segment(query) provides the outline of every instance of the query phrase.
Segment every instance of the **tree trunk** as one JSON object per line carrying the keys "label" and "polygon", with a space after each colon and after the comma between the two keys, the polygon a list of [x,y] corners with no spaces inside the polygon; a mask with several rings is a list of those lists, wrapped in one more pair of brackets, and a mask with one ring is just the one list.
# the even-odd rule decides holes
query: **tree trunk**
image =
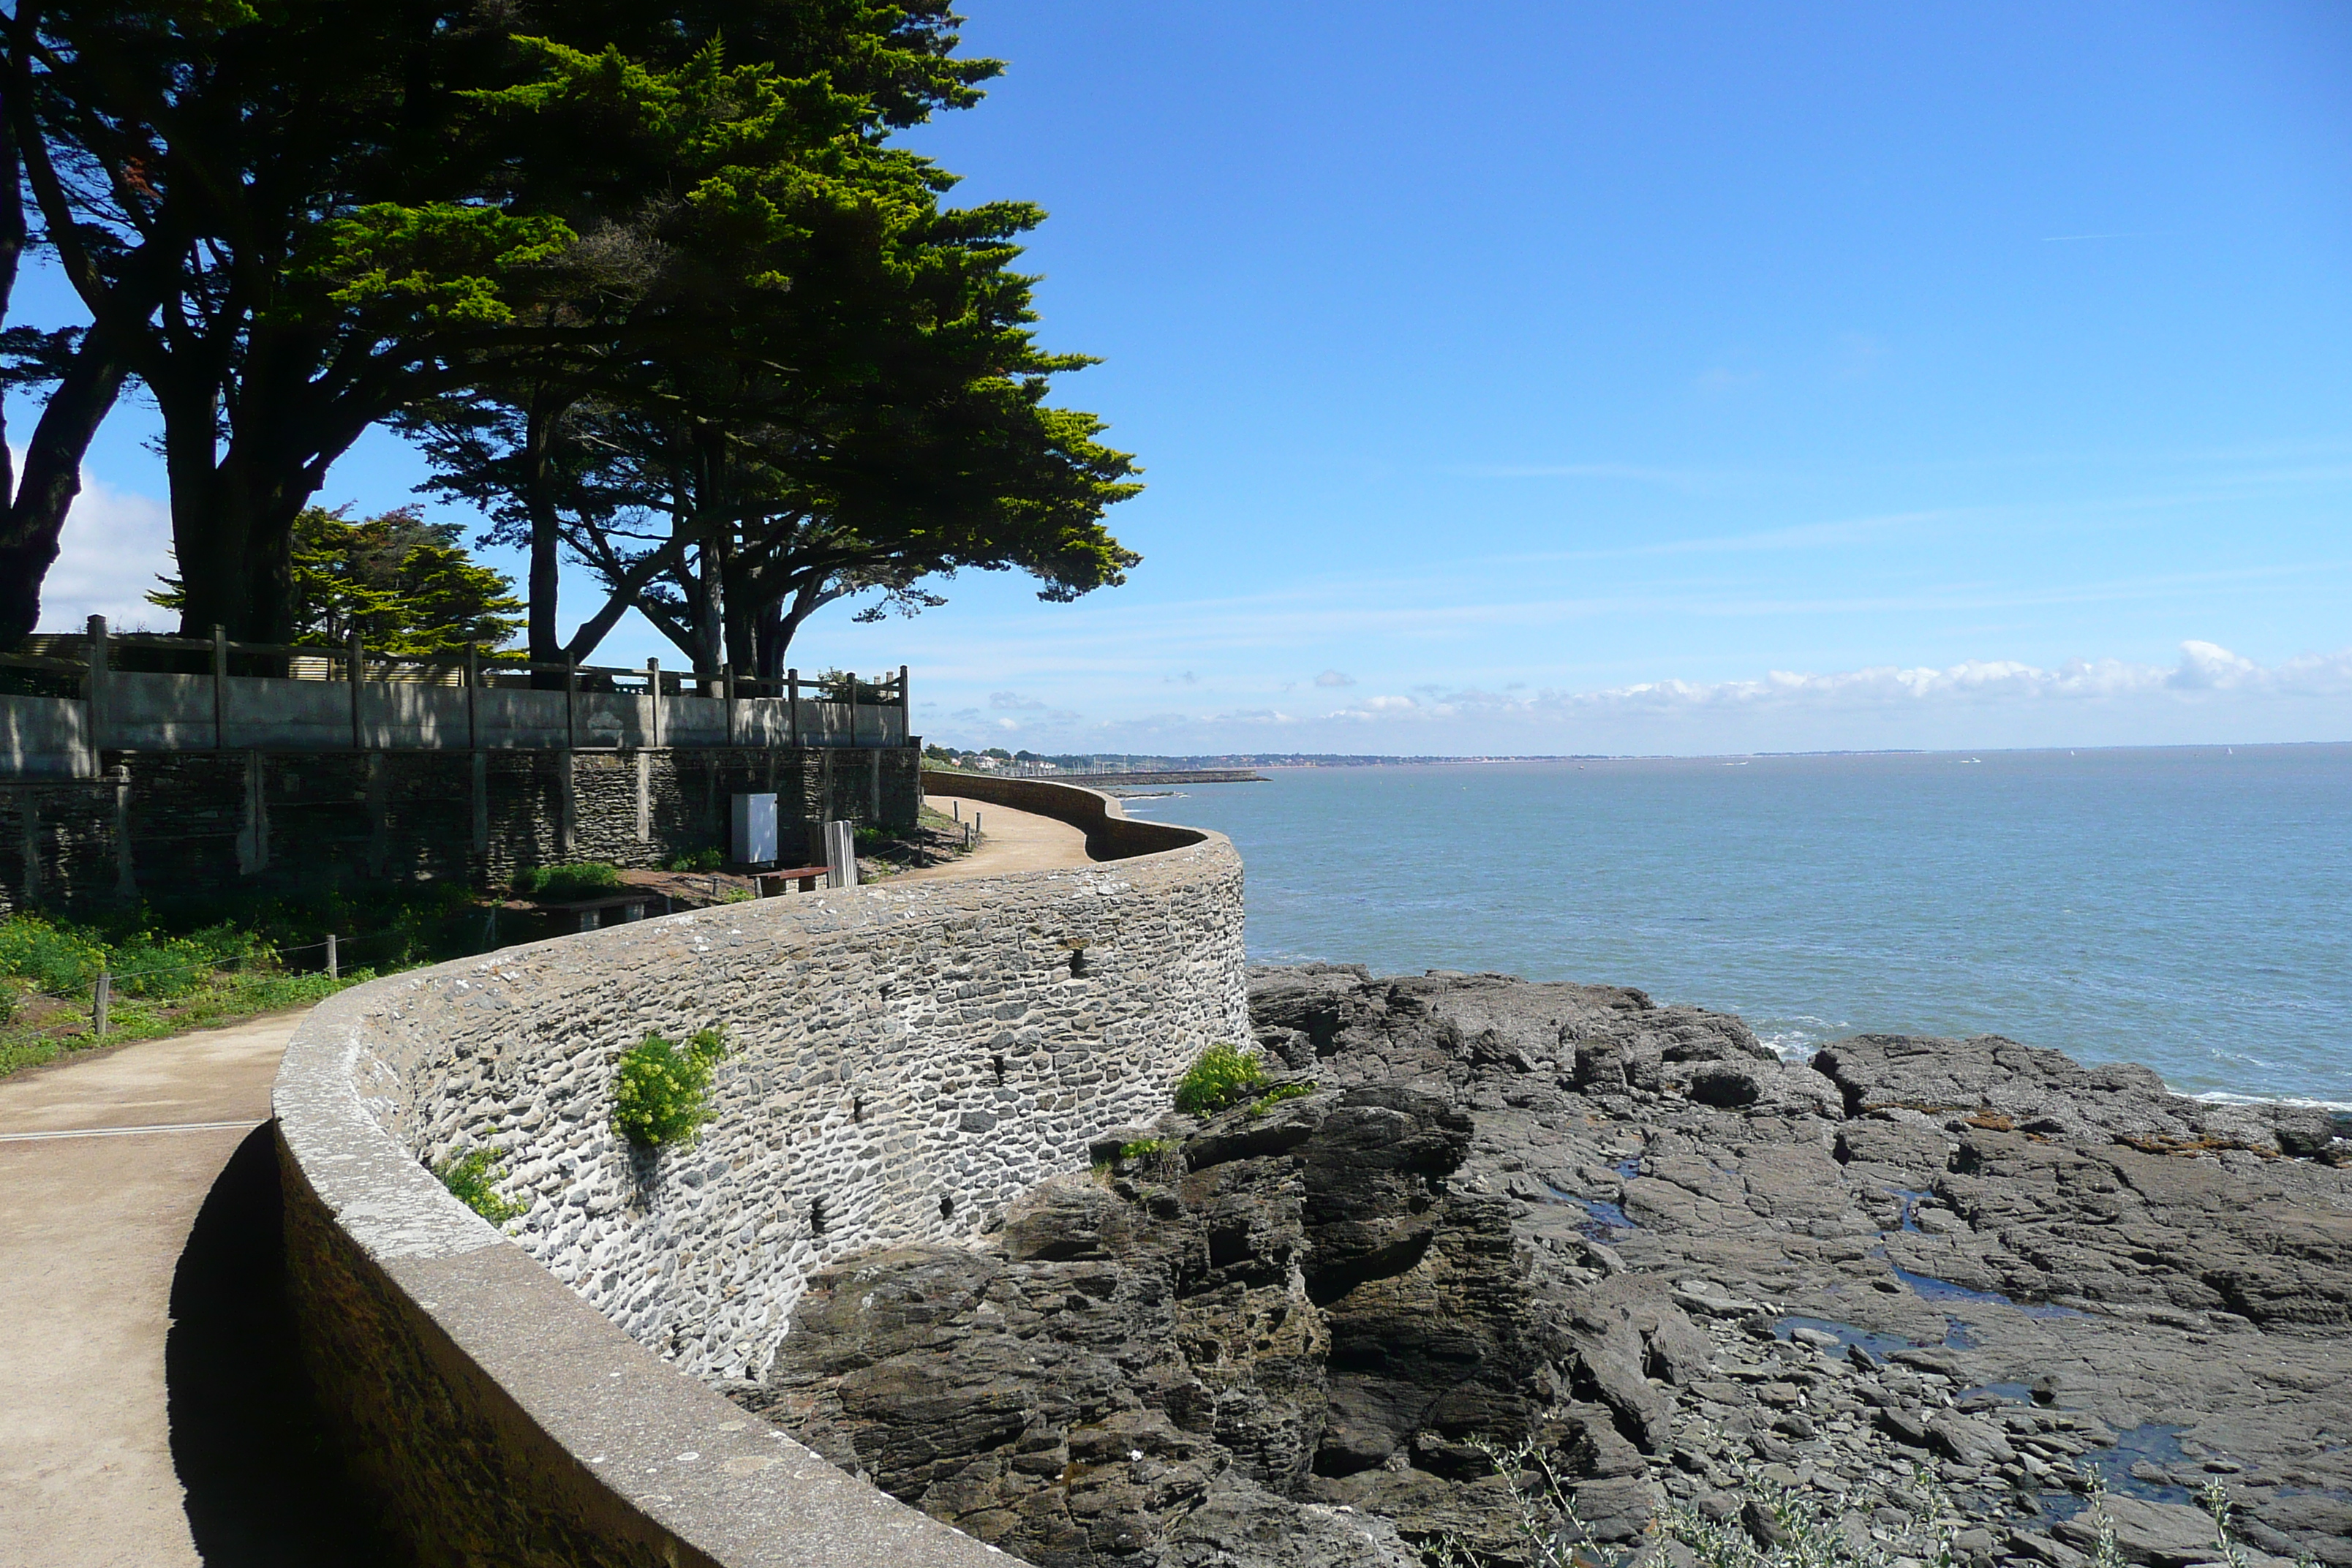
{"label": "tree trunk", "polygon": [[128,371],[126,363],[95,328],[84,341],[50,396],[26,451],[23,471],[0,521],[0,647],[12,646],[37,628],[45,575],[57,558],[62,528],[80,484],[80,464],[90,440],[117,399]]}

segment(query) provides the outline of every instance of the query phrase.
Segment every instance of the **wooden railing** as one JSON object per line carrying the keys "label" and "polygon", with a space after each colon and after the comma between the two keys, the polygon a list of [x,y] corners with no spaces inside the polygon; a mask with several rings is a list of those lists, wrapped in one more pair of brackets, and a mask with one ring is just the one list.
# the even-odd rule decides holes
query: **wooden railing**
{"label": "wooden railing", "polygon": [[[356,636],[341,644],[261,644],[230,639],[112,633],[94,616],[85,635],[37,635],[0,656],[0,704],[5,704],[14,766],[0,757],[0,773],[58,771],[26,760],[34,753],[84,753],[93,770],[100,749],[407,749],[646,745],[866,746],[903,744],[910,732],[908,670],[871,679],[844,674],[760,679],[723,667],[716,674],[664,670],[654,658],[640,668],[541,661],[476,647],[423,658],[373,651]],[[348,688],[348,704],[320,690],[321,682]]]}

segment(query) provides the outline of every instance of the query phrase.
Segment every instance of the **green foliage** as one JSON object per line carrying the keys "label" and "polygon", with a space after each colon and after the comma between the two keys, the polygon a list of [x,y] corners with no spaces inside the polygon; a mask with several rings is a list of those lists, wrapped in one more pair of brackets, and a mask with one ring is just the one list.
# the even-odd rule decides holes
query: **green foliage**
{"label": "green foliage", "polygon": [[28,981],[34,989],[58,995],[86,995],[99,973],[112,966],[110,946],[87,931],[58,926],[40,917],[19,915],[0,922],[0,972]]}
{"label": "green foliage", "polygon": [[[499,647],[522,625],[522,602],[513,596],[511,579],[472,560],[461,547],[458,523],[428,521],[411,505],[352,523],[339,510],[308,507],[296,517],[292,528],[293,592],[289,641],[340,647],[356,631],[370,650],[408,658],[462,653],[467,644]],[[163,609],[185,610],[187,593],[179,580],[168,578],[147,599]]]}
{"label": "green foliage", "polygon": [[583,862],[560,866],[527,868],[516,874],[514,884],[518,891],[526,895],[552,900],[583,900],[617,889],[622,886],[619,868],[609,863]]}
{"label": "green foliage", "polygon": [[497,1226],[528,1213],[529,1204],[506,1200],[496,1192],[493,1184],[505,1174],[502,1170],[493,1169],[493,1155],[489,1150],[479,1148],[435,1168],[433,1172],[449,1192],[483,1218]]}
{"label": "green foliage", "polygon": [[1265,1080],[1257,1055],[1221,1043],[1205,1049],[1179,1081],[1173,1100],[1178,1110],[1198,1116],[1211,1115],[1249,1099]]}
{"label": "green foliage", "polygon": [[707,872],[716,870],[722,862],[722,851],[713,847],[673,856],[665,864],[665,868],[673,872]]}
{"label": "green foliage", "polygon": [[1168,1141],[1160,1139],[1147,1139],[1124,1142],[1118,1151],[1119,1159],[1132,1161],[1157,1157],[1166,1153],[1170,1147]]}
{"label": "green foliage", "polygon": [[654,1032],[621,1056],[614,1072],[613,1125],[633,1142],[648,1149],[691,1142],[712,1114],[707,1100],[716,1064],[724,1054],[723,1039],[716,1028],[704,1028],[680,1046]]}
{"label": "green foliage", "polygon": [[1297,1081],[1276,1085],[1251,1104],[1250,1112],[1253,1116],[1265,1115],[1280,1102],[1311,1094],[1316,1091],[1317,1085],[1310,1081]]}

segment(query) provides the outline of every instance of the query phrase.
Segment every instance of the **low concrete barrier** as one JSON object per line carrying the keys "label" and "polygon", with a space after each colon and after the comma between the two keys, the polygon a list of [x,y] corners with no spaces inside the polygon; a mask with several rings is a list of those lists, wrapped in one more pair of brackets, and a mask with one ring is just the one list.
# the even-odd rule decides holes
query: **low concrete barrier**
{"label": "low concrete barrier", "polygon": [[[1084,868],[770,899],[631,924],[376,982],[324,1003],[295,1035],[276,1088],[291,1276],[308,1363],[364,1478],[423,1563],[773,1564],[952,1568],[1007,1559],[836,1471],[688,1375],[739,1377],[765,1366],[809,1271],[896,1240],[971,1238],[1030,1182],[1083,1163],[1087,1138],[1162,1107],[1173,1079],[1203,1044],[1246,1037],[1238,858],[1222,836],[1125,820],[1093,793],[1022,780],[1031,792],[1005,802],[1079,821],[1104,845],[1151,843],[1150,853]],[[674,1037],[715,1023],[730,1039],[700,1142],[656,1159],[633,1150],[609,1127],[611,1062],[653,1027]],[[509,1238],[456,1202],[425,1167],[472,1147],[496,1152],[507,1196],[530,1207]]]}
{"label": "low concrete barrier", "polygon": [[921,774],[924,792],[961,796],[1051,816],[1080,827],[1087,832],[1088,852],[1099,861],[1185,847],[1213,837],[1197,828],[1127,818],[1118,799],[1098,791],[1046,780],[989,776],[925,768]]}

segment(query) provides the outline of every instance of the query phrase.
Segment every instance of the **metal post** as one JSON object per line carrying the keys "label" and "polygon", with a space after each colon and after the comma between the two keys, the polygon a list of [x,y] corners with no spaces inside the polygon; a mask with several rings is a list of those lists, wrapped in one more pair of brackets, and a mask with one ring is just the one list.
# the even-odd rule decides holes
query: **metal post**
{"label": "metal post", "polygon": [[102,616],[92,616],[88,618],[89,650],[86,713],[90,777],[100,776],[102,772],[102,724],[106,715],[109,656],[107,619]]}
{"label": "metal post", "polygon": [[469,643],[467,648],[467,661],[464,674],[467,694],[467,714],[469,751],[479,750],[478,725],[478,691],[480,678],[478,644]]}
{"label": "metal post", "polygon": [[339,979],[340,973],[338,939],[336,933],[330,931],[325,938],[327,973],[331,979]]}
{"label": "metal post", "polygon": [[215,729],[215,750],[225,749],[225,715],[227,673],[227,645],[224,627],[216,624],[212,628],[213,654],[212,663]]}
{"label": "metal post", "polygon": [[663,698],[660,668],[657,658],[649,658],[646,665],[650,700],[649,733],[646,744],[658,749],[662,744],[662,705]]}
{"label": "metal post", "polygon": [[93,1034],[102,1036],[108,1032],[110,1003],[111,979],[110,972],[101,971],[95,983],[93,997]]}
{"label": "metal post", "polygon": [[796,667],[786,671],[788,700],[790,744],[796,749],[801,745],[799,706],[800,698],[799,682]]}
{"label": "metal post", "polygon": [[566,749],[576,749],[576,721],[575,717],[577,680],[577,668],[575,659],[568,651],[565,658],[565,692]]}
{"label": "metal post", "polygon": [[349,637],[348,658],[351,689],[351,713],[352,748],[355,751],[364,750],[362,700],[362,685],[363,646],[361,635],[355,631]]}

